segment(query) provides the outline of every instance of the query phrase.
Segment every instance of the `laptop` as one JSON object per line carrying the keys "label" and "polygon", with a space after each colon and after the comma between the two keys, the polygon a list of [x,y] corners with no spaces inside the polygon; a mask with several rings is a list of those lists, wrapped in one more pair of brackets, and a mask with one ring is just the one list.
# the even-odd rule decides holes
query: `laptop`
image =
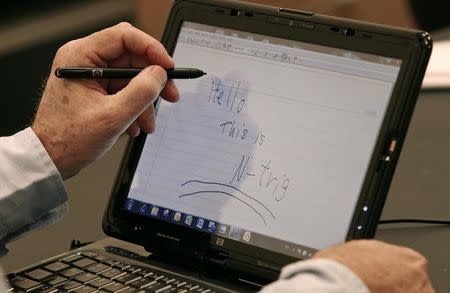
{"label": "laptop", "polygon": [[10,282],[17,291],[134,292],[251,292],[276,279],[282,267],[290,263],[311,258],[315,251],[347,240],[373,237],[416,101],[431,50],[431,38],[426,32],[388,27],[304,12],[234,1],[212,0],[177,0],[173,5],[162,41],[179,67],[196,67],[208,73],[201,78],[176,81],[182,99],[174,105],[163,100],[157,100],[156,133],[147,136],[143,134],[129,142],[103,221],[103,228],[107,235],[144,247],[151,254],[148,258],[113,247],[102,251],[83,247],[9,275]]}

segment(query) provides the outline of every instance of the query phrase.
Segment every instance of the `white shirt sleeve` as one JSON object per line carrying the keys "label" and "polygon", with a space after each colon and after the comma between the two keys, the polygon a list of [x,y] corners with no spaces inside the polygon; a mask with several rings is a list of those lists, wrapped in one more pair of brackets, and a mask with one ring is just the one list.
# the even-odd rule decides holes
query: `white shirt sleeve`
{"label": "white shirt sleeve", "polygon": [[278,280],[268,285],[261,290],[260,293],[308,293],[312,292],[317,293],[342,293],[346,292],[357,293],[369,293],[367,286],[360,280],[358,276],[345,266],[335,261],[323,258],[317,258],[298,262],[284,267]]}
{"label": "white shirt sleeve", "polygon": [[12,136],[6,137],[0,137],[0,242],[4,244],[28,231],[55,221],[62,217],[67,208],[67,196],[61,176],[42,144],[31,128],[27,128]]}

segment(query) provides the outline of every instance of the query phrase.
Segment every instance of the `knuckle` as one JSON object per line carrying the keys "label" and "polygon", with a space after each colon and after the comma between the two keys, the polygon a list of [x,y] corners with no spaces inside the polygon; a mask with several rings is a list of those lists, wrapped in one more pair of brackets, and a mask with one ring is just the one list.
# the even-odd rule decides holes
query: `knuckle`
{"label": "knuckle", "polygon": [[147,69],[147,72],[148,78],[146,78],[147,82],[147,85],[149,89],[157,93],[161,91],[165,84],[167,80],[167,76],[165,71],[162,67],[158,66],[152,66]]}
{"label": "knuckle", "polygon": [[151,79],[148,79],[147,84],[147,90],[148,94],[154,97],[158,95],[159,95],[161,88],[161,83],[155,78]]}
{"label": "knuckle", "polygon": [[125,31],[130,29],[134,27],[128,22],[121,22],[116,25],[116,27],[120,30]]}
{"label": "knuckle", "polygon": [[423,255],[419,255],[418,257],[418,261],[420,266],[423,270],[427,271],[428,265],[428,261]]}
{"label": "knuckle", "polygon": [[73,50],[77,47],[78,43],[78,41],[77,40],[73,40],[68,42],[63,45],[58,49],[56,54],[57,56],[62,55]]}
{"label": "knuckle", "polygon": [[410,255],[418,260],[421,260],[419,259],[424,258],[420,253],[413,249],[408,247],[404,247],[405,252],[406,252]]}
{"label": "knuckle", "polygon": [[75,52],[79,50],[79,41],[77,40],[73,40],[71,41],[66,43],[60,47],[58,49],[55,54],[53,64],[56,65],[60,66],[68,62],[67,59],[74,55],[74,51]]}

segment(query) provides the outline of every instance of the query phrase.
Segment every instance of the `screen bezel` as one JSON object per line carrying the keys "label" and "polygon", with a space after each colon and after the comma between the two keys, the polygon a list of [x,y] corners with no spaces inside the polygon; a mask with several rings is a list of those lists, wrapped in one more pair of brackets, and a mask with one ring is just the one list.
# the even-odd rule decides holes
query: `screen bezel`
{"label": "screen bezel", "polygon": [[[423,44],[423,32],[401,30],[318,15],[309,16],[302,14],[281,16],[278,9],[229,1],[176,1],[171,12],[162,41],[169,53],[173,53],[179,31],[184,21],[188,21],[306,42],[321,45],[335,47],[400,59],[402,63],[397,81],[393,91],[379,135],[347,235],[346,240],[373,237],[386,196],[398,155],[398,149],[401,147],[417,96],[420,83],[431,48]],[[266,269],[275,271],[285,264],[301,259],[250,245],[229,239],[220,248],[215,245],[218,236],[159,220],[127,212],[123,208],[146,136],[142,134],[130,142],[115,184],[108,208],[104,218],[104,229],[106,234],[159,251],[163,254],[165,250],[171,251],[174,247],[196,255],[205,255],[211,248],[225,253],[230,258],[241,260],[247,263],[258,265],[258,261],[267,263]],[[289,30],[282,24],[267,23],[267,18],[271,16],[306,21],[315,25],[315,30],[301,29]],[[394,136],[397,141],[397,149],[387,165],[380,160],[385,155],[389,143]],[[328,30],[332,27],[351,27],[356,33],[351,37]],[[233,10],[251,12],[251,18],[244,15],[231,15]],[[364,38],[363,33],[372,35],[370,39]],[[370,208],[366,211],[362,210],[364,205]],[[178,241],[171,241],[171,237]]]}

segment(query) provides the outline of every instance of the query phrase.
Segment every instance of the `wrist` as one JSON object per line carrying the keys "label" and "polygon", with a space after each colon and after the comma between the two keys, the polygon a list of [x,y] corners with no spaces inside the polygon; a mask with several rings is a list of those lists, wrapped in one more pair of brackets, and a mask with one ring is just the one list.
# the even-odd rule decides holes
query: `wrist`
{"label": "wrist", "polygon": [[66,174],[63,161],[63,157],[64,149],[68,147],[61,141],[56,140],[60,136],[56,135],[50,135],[45,131],[46,127],[44,127],[38,123],[33,123],[31,128],[41,143],[63,179],[70,177]]}

